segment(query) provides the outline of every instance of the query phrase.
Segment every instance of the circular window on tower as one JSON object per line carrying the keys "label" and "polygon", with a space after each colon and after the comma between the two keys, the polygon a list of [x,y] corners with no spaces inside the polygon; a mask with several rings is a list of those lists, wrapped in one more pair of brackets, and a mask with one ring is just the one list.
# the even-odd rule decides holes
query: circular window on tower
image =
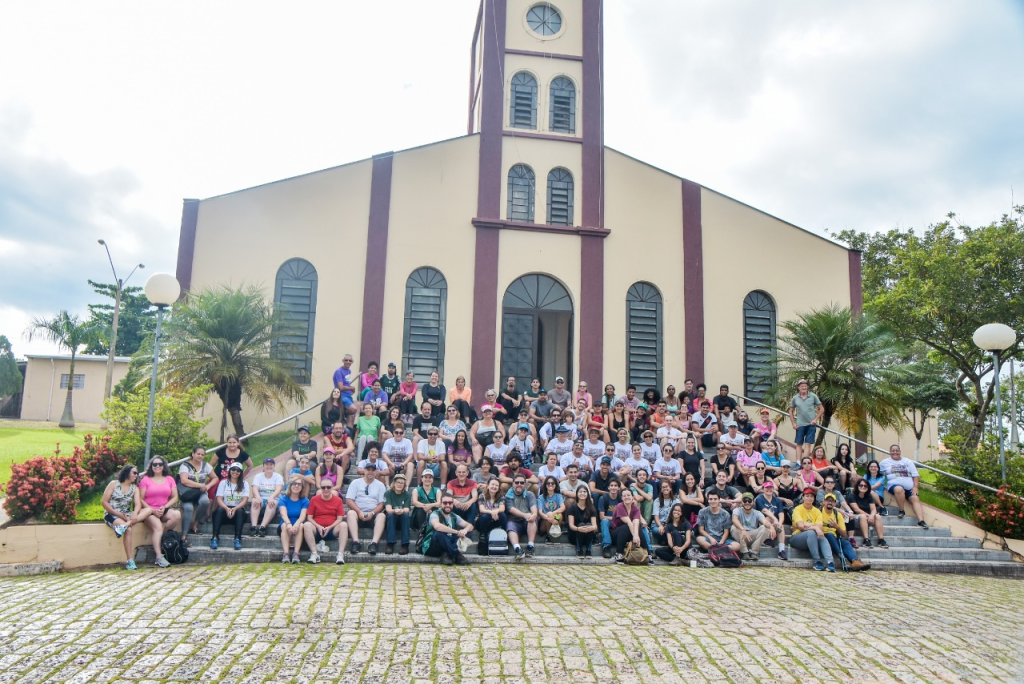
{"label": "circular window on tower", "polygon": [[551,4],[545,3],[536,5],[528,11],[526,18],[527,23],[530,29],[535,33],[543,37],[551,37],[556,35],[562,30],[563,22],[561,14]]}

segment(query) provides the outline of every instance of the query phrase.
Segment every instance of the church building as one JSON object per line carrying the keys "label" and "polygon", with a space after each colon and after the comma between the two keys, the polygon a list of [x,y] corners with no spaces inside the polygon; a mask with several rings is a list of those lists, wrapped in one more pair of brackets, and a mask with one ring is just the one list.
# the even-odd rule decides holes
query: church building
{"label": "church building", "polygon": [[[571,389],[584,380],[596,398],[608,382],[621,394],[628,383],[643,388],[706,382],[712,397],[723,382],[744,395],[761,396],[755,372],[766,363],[778,323],[830,302],[861,308],[861,254],[604,144],[604,93],[602,0],[482,0],[469,46],[466,135],[202,200],[185,200],[176,274],[184,289],[259,282],[299,328],[289,340],[307,350],[294,369],[312,402],[328,396],[333,371],[348,352],[360,370],[371,360],[413,370],[421,382],[435,369],[449,388],[464,374],[476,399],[514,375],[523,390],[535,376],[548,388],[560,374]],[[271,416],[251,417],[253,425],[270,423]],[[673,171],[686,174],[685,159]]]}

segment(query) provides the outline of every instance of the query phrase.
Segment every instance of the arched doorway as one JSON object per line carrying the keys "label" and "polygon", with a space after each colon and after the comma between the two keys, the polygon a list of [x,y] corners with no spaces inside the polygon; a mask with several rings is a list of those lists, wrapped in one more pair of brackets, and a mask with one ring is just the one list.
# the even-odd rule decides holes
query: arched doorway
{"label": "arched doorway", "polygon": [[565,376],[567,389],[572,387],[573,308],[571,297],[565,287],[552,277],[542,274],[529,274],[521,277],[508,286],[503,298],[501,365],[502,386],[507,377],[514,376],[521,391],[527,389],[532,378],[539,377],[543,386],[550,387],[556,376]]}

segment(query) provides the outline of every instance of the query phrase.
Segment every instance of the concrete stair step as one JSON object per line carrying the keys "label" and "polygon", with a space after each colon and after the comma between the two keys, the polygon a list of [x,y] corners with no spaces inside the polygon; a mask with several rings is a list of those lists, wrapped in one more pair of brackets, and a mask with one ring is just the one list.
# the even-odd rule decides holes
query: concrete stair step
{"label": "concrete stair step", "polygon": [[[269,535],[265,537],[243,537],[242,541],[243,549],[268,550],[276,550],[279,554],[281,547],[279,537]],[[567,544],[555,543],[549,544],[541,542],[535,545],[537,556],[564,557],[575,557],[575,548]],[[201,549],[209,550],[211,535],[196,534],[189,537],[190,551]],[[219,551],[228,550],[234,552],[232,536],[222,532]],[[364,555],[372,537],[368,536],[360,538]],[[383,540],[378,543],[379,555],[383,555],[387,543]],[[328,546],[336,551],[338,541],[328,542]],[[474,541],[472,545],[475,551],[476,545]],[[416,541],[413,536],[411,542]],[[396,558],[398,545],[396,544]]]}
{"label": "concrete stair step", "polygon": [[[859,548],[856,555],[864,560],[909,559],[918,560],[945,560],[962,562],[977,561],[1012,561],[1012,556],[1009,552],[992,550],[954,548],[950,549],[914,547],[892,547],[887,550],[874,548],[868,549]],[[810,553],[788,546],[789,557],[794,558],[810,558]],[[770,549],[762,547],[760,555],[766,557],[773,557],[778,553],[774,548]]]}

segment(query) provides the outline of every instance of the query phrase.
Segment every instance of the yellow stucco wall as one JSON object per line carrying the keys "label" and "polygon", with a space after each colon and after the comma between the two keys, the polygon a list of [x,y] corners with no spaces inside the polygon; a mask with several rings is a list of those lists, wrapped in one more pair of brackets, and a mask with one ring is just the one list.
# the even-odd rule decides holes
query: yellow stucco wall
{"label": "yellow stucco wall", "polygon": [[744,392],[743,300],[752,290],[762,290],[771,296],[777,306],[777,319],[780,323],[794,318],[801,313],[836,302],[850,306],[849,267],[848,252],[845,248],[704,187],[701,192],[704,268],[705,353],[705,381],[709,388],[708,395],[713,396],[720,384],[728,384],[733,391]]}
{"label": "yellow stucco wall", "polygon": [[[68,389],[60,387],[61,374],[69,374],[70,366],[69,360],[49,358],[28,358],[26,369],[21,414],[22,420],[32,420],[57,422],[61,419]],[[73,415],[77,423],[100,423],[103,405],[106,370],[106,361],[83,359],[78,357],[75,364],[74,375],[84,375],[84,388],[72,390]],[[112,383],[113,388],[127,373],[129,365],[125,360],[114,364]]]}
{"label": "yellow stucco wall", "polygon": [[[501,230],[500,235],[500,252],[498,272],[497,329],[495,351],[495,378],[500,378],[501,346],[501,303],[508,286],[519,277],[531,273],[541,273],[549,275],[560,281],[568,290],[573,303],[573,330],[572,379],[573,387],[579,378],[579,303],[581,258],[580,238],[574,235],[543,235],[533,232],[509,230]],[[554,378],[542,377],[541,382],[546,386],[552,386]],[[479,392],[487,388],[474,388],[474,399]]]}
{"label": "yellow stucco wall", "polygon": [[663,385],[674,383],[681,388],[684,377],[685,326],[684,322],[682,202],[681,182],[679,178],[607,148],[605,158],[606,183],[605,226],[612,231],[605,241],[604,383],[612,382],[621,393],[626,385],[626,292],[637,281],[650,282],[660,290],[663,300]]}
{"label": "yellow stucco wall", "polygon": [[547,215],[547,177],[549,172],[557,167],[565,168],[572,174],[574,182],[574,225],[581,225],[582,215],[582,164],[581,160],[582,146],[576,143],[505,136],[503,140],[503,167],[501,189],[501,216],[507,219],[507,208],[508,172],[514,166],[521,163],[530,167],[534,172],[536,180],[534,211],[534,223],[545,224]]}
{"label": "yellow stucco wall", "polygon": [[[454,378],[460,374],[469,375],[469,361],[471,354],[475,241],[476,231],[470,220],[476,215],[477,203],[479,136],[470,136],[398,153],[394,156],[382,342],[382,372],[390,361],[397,363],[401,374],[404,328],[405,288],[408,277],[417,267],[430,266],[440,271],[447,281],[447,326],[445,340],[445,374],[448,386],[454,386]],[[361,362],[357,344],[354,348],[357,365]]]}
{"label": "yellow stucco wall", "polygon": [[[530,50],[561,54],[581,55],[583,38],[582,25],[582,0],[564,0],[552,3],[543,3],[536,0],[508,0],[507,7],[506,36],[506,47],[512,49]],[[529,9],[538,4],[551,4],[560,12],[563,21],[562,29],[558,34],[545,38],[540,37],[529,29],[525,19]]]}

